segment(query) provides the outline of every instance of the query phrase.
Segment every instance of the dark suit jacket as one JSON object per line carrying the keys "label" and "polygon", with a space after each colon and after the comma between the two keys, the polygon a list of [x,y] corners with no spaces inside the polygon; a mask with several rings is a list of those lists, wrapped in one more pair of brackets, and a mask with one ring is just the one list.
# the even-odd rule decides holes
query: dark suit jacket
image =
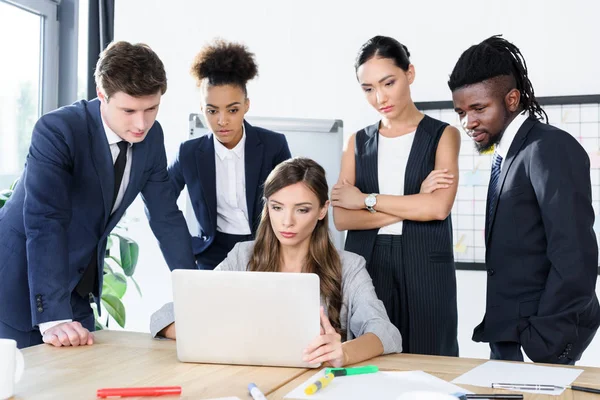
{"label": "dark suit jacket", "polygon": [[[215,155],[213,133],[198,138],[190,140],[181,144],[177,158],[169,168],[169,175],[172,185],[177,197],[186,185],[200,229],[197,236],[192,237],[193,252],[198,255],[207,249],[213,241],[216,233],[217,221],[217,209]],[[291,158],[290,150],[284,135],[261,128],[255,127],[244,121],[246,138],[245,147],[245,170],[247,206],[251,233],[255,234],[259,223],[263,205],[263,185],[270,172],[281,162]]]}
{"label": "dark suit jacket", "polygon": [[13,195],[0,211],[0,305],[0,321],[24,332],[43,322],[73,318],[70,300],[71,294],[95,253],[97,257],[97,274],[99,286],[94,289],[94,295],[101,296],[104,258],[107,236],[140,192],[147,208],[150,225],[160,244],[165,258],[170,268],[195,268],[187,226],[170,188],[162,130],[158,122],[153,125],[144,141],[133,145],[130,181],[119,208],[110,216],[114,187],[114,172],[112,158],[100,115],[100,103],[97,99],[89,102],[82,101],[44,115],[35,126],[25,169]]}
{"label": "dark suit jacket", "polygon": [[504,162],[498,184],[499,198],[486,237],[487,298],[485,319],[474,331],[473,340],[491,342],[510,341],[520,343],[528,356],[535,362],[559,363],[579,359],[600,325],[600,310],[595,290],[598,268],[598,248],[593,228],[594,212],[592,207],[589,157],[576,139],[562,130],[530,118],[525,121],[515,137]]}

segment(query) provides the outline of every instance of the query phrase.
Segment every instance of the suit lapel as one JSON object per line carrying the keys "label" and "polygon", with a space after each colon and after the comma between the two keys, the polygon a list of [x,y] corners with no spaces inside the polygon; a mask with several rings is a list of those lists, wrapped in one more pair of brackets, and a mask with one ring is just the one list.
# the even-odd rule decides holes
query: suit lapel
{"label": "suit lapel", "polygon": [[251,231],[253,231],[253,222],[255,217],[254,213],[256,194],[258,189],[264,150],[264,145],[255,130],[251,125],[244,121],[246,132],[245,152],[244,156],[245,162],[245,178],[246,196],[248,215],[249,226]]}
{"label": "suit lapel", "polygon": [[[112,229],[112,226],[116,225],[121,217],[124,211],[139,193],[140,181],[142,177],[147,156],[147,145],[146,141],[134,144],[132,147],[131,155],[132,159],[131,164],[131,169],[128,184],[119,208],[111,215],[107,226]],[[113,221],[117,216],[119,216],[117,220]]]}
{"label": "suit lapel", "polygon": [[112,200],[114,189],[114,170],[111,152],[103,125],[100,113],[100,101],[97,99],[88,102],[87,111],[90,117],[88,120],[88,132],[90,136],[91,156],[100,184],[104,206],[104,224],[105,226],[109,218],[112,204]]}
{"label": "suit lapel", "polygon": [[410,149],[405,171],[404,195],[410,195],[419,193],[421,182],[419,183],[420,173],[417,169],[423,164],[424,155],[429,147],[432,137],[430,133],[431,129],[427,129],[430,117],[424,114],[424,116],[417,126],[413,142]]}
{"label": "suit lapel", "polygon": [[122,204],[127,204],[127,202],[132,201],[137,195],[139,193],[140,183],[145,167],[148,150],[147,141],[143,141],[132,146],[132,160],[131,171],[127,188],[124,195]]}
{"label": "suit lapel", "polygon": [[217,218],[216,180],[215,154],[213,133],[207,135],[200,141],[197,149],[195,158],[196,162],[198,177],[203,195],[208,215],[212,225],[211,230],[206,229],[206,231],[216,230]]}
{"label": "suit lapel", "polygon": [[496,212],[500,203],[500,198],[506,177],[517,155],[521,149],[524,143],[528,133],[537,121],[531,118],[528,118],[519,129],[510,147],[506,158],[503,162],[499,179],[497,184],[498,186],[498,197],[492,212],[486,236],[486,246],[487,246],[495,219]]}

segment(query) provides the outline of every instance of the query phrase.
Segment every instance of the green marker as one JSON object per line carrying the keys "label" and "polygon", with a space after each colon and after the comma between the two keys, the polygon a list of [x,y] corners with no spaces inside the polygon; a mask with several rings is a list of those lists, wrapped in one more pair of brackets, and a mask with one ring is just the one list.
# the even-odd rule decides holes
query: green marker
{"label": "green marker", "polygon": [[325,370],[325,374],[332,373],[335,377],[344,376],[348,376],[362,374],[374,373],[379,371],[378,367],[374,365],[369,365],[365,366],[348,368],[328,368]]}

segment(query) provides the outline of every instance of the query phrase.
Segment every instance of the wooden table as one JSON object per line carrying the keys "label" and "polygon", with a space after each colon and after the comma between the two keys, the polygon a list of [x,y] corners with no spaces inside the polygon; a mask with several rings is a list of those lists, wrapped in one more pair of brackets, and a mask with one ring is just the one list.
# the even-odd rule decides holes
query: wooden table
{"label": "wooden table", "polygon": [[[489,361],[485,359],[457,358],[451,357],[429,356],[406,354],[396,354],[378,357],[358,365],[375,364],[382,370],[408,371],[413,370],[421,370],[445,380],[449,382],[479,365]],[[555,396],[535,394],[524,394],[524,400],[600,400],[600,395],[565,390],[561,396]],[[600,368],[574,366],[567,368],[585,369],[574,383],[586,387],[600,388]],[[281,399],[292,390],[309,379],[316,372],[309,370],[272,393],[269,398]],[[488,389],[480,387],[460,384],[459,386],[468,389],[475,393],[519,393],[519,392],[496,389]],[[548,364],[540,364],[538,365],[557,366]]]}
{"label": "wooden table", "polygon": [[[106,387],[159,386],[180,385],[183,389],[182,399],[208,399],[217,397],[236,396],[243,400],[251,399],[247,391],[247,383],[254,382],[271,399],[281,399],[293,389],[307,380],[317,371],[300,368],[287,368],[181,363],[176,358],[175,341],[153,340],[148,334],[116,331],[102,331],[95,333],[96,341],[94,345],[70,348],[57,348],[47,345],[36,346],[24,350],[26,368],[22,379],[16,388],[16,399],[96,399],[96,389]],[[383,370],[421,370],[449,381],[488,360],[480,359],[456,358],[397,354],[375,358],[363,364],[376,364]],[[561,396],[525,395],[525,400],[551,399],[560,400],[600,400],[600,396],[567,390]],[[584,386],[600,387],[600,368],[577,367],[585,370],[575,382]],[[490,393],[491,389],[463,386],[477,393]],[[166,400],[178,397],[160,397]],[[502,393],[501,389],[492,392]]]}

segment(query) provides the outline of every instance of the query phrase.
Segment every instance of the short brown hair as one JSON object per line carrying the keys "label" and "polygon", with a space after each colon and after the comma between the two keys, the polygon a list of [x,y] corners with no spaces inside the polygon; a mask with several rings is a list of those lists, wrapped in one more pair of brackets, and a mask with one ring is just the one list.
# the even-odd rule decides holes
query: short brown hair
{"label": "short brown hair", "polygon": [[109,98],[116,93],[121,91],[131,96],[138,97],[156,94],[159,90],[163,95],[167,89],[167,79],[163,63],[157,55],[148,45],[140,43],[134,44],[124,41],[110,43],[99,57],[94,74],[97,87]]}

